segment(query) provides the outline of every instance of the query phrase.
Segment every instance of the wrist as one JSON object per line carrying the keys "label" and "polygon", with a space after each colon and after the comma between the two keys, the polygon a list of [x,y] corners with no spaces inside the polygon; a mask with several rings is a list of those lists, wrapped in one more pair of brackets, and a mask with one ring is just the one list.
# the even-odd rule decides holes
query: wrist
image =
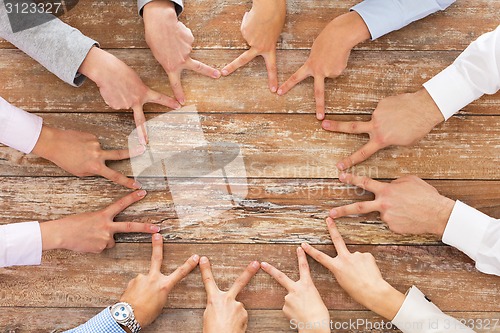
{"label": "wrist", "polygon": [[174,21],[175,23],[177,20],[177,13],[175,8],[175,4],[169,0],[157,0],[147,3],[143,8],[143,17],[146,23],[149,16],[153,13],[155,14],[160,13],[163,18],[166,19],[166,22]]}
{"label": "wrist", "polygon": [[369,309],[383,317],[391,321],[395,317],[402,305],[405,299],[405,295],[397,290],[384,280],[382,280],[379,285],[374,291],[365,305]]}
{"label": "wrist", "polygon": [[436,222],[435,229],[432,233],[442,238],[450,217],[455,204],[455,201],[451,199],[441,195],[439,195],[439,199],[437,207],[439,207],[438,209]]}
{"label": "wrist", "polygon": [[422,116],[425,117],[431,126],[434,127],[445,120],[443,115],[434,101],[431,96],[425,88],[422,88],[414,93],[413,93],[416,103],[414,104],[418,105]]}
{"label": "wrist", "polygon": [[91,80],[96,83],[98,87],[101,87],[103,79],[107,76],[107,70],[110,59],[114,57],[114,56],[107,52],[95,46],[91,48],[91,49],[82,63],[78,71],[80,73],[84,75]]}
{"label": "wrist", "polygon": [[360,15],[356,11],[352,11],[339,16],[330,22],[330,24],[333,24],[344,42],[346,47],[350,49],[354,48],[358,44],[370,39],[371,36],[368,28],[366,24]]}
{"label": "wrist", "polygon": [[61,235],[61,226],[58,220],[53,220],[55,221],[51,221],[40,223],[40,227],[42,238],[42,251],[58,249],[63,249],[63,238]]}
{"label": "wrist", "polygon": [[59,130],[43,125],[40,135],[36,144],[33,149],[32,153],[43,158],[50,160],[52,155],[53,147],[54,143],[56,142],[57,134]]}

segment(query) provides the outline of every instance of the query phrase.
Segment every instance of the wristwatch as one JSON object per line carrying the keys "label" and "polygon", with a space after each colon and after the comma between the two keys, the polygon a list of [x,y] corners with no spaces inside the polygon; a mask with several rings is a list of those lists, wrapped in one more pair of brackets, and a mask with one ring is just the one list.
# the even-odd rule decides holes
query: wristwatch
{"label": "wristwatch", "polygon": [[132,306],[125,302],[119,302],[114,305],[109,307],[111,314],[113,318],[118,324],[126,327],[133,333],[138,333],[141,331],[141,327],[135,318]]}

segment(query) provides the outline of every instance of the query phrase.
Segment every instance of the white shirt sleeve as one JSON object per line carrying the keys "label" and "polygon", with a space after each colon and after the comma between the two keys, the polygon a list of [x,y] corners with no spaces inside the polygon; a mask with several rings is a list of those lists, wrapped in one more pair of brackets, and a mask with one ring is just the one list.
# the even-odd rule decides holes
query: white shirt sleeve
{"label": "white shirt sleeve", "polygon": [[0,226],[0,267],[4,267],[22,265],[38,265],[41,263],[42,249],[42,243],[41,230],[38,222],[26,222],[22,223],[17,223]]}
{"label": "white shirt sleeve", "polygon": [[0,143],[8,146],[27,154],[31,152],[35,146],[41,133],[43,121],[41,117],[31,114],[12,105],[0,97]]}
{"label": "white shirt sleeve", "polygon": [[492,218],[473,208],[468,206],[460,201],[456,201],[443,235],[442,241],[447,244],[455,247],[463,252],[476,261],[476,268],[481,272],[500,276],[500,221]]}
{"label": "white shirt sleeve", "polygon": [[370,32],[372,40],[374,40],[393,31],[398,30],[413,22],[425,17],[440,10],[444,10],[457,0],[365,0],[350,9],[356,12],[362,17]]}
{"label": "white shirt sleeve", "polygon": [[500,88],[500,26],[493,31],[480,36],[477,40],[470,44],[462,54],[452,64],[423,85],[429,93],[439,108],[446,120],[465,106],[479,98],[484,94],[495,94]]}
{"label": "white shirt sleeve", "polygon": [[465,326],[457,320],[445,314],[424,295],[417,287],[414,286],[407,292],[405,300],[394,319],[392,320],[392,324],[396,325],[403,333],[443,333],[447,332],[460,333],[471,333],[475,331]]}

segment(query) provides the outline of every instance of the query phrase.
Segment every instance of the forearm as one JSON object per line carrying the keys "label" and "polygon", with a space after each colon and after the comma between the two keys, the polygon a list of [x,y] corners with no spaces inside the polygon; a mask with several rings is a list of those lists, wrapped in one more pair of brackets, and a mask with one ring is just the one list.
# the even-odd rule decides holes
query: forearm
{"label": "forearm", "polygon": [[398,30],[411,23],[427,16],[440,10],[444,10],[457,0],[421,0],[417,1],[413,0],[365,0],[350,9],[356,11],[363,19],[368,27],[371,35],[371,39],[374,40],[393,31]]}
{"label": "forearm", "polygon": [[183,4],[183,0],[139,0],[137,1],[138,11],[139,15],[143,16],[143,11],[145,6],[150,3],[156,1],[164,1],[172,3],[175,5],[175,10],[178,17],[182,12],[184,7]]}
{"label": "forearm", "polygon": [[329,24],[334,26],[335,30],[337,36],[342,36],[342,43],[341,47],[350,50],[360,43],[365,41],[370,38],[370,33],[367,26],[361,16],[356,12],[350,12],[339,16],[332,20]]}
{"label": "forearm", "polygon": [[0,37],[6,39],[64,81],[74,86],[80,86],[83,82],[85,78],[78,73],[78,69],[92,46],[96,44],[95,41],[85,36],[79,31],[56,18],[49,20],[45,23],[33,26],[31,22],[39,17],[33,18],[33,15],[39,15],[48,16],[49,14],[16,15],[16,20],[26,20],[25,26],[29,28],[14,32],[3,0],[0,0]]}
{"label": "forearm", "polygon": [[108,307],[85,323],[73,329],[64,332],[67,333],[125,333],[122,327],[116,323],[116,322],[112,317]]}

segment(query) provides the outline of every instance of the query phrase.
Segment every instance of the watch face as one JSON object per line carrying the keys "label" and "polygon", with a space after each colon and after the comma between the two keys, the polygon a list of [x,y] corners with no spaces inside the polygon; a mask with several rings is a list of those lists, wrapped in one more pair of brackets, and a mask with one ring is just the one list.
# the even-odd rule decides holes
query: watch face
{"label": "watch face", "polygon": [[123,322],[129,318],[131,317],[132,312],[130,306],[128,306],[128,304],[121,303],[119,303],[114,305],[111,309],[111,313],[114,319],[118,322]]}

